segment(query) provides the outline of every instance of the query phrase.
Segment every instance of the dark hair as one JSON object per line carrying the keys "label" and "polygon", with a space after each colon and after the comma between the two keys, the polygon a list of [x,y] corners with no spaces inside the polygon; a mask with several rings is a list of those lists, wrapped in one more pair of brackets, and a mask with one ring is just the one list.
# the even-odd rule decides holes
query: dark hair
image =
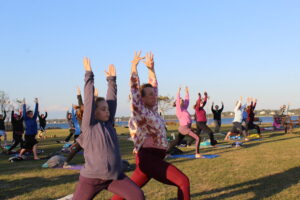
{"label": "dark hair", "polygon": [[97,104],[102,101],[105,101],[105,98],[101,97],[97,97],[95,101],[95,106],[97,109]]}
{"label": "dark hair", "polygon": [[145,93],[144,89],[150,87],[148,88],[153,88],[153,86],[151,84],[147,83],[145,84],[143,84],[140,88],[140,92],[142,97],[146,96],[145,95]]}
{"label": "dark hair", "polygon": [[176,107],[176,101],[173,102],[173,107]]}
{"label": "dark hair", "polygon": [[26,112],[27,115],[33,112],[30,110]]}

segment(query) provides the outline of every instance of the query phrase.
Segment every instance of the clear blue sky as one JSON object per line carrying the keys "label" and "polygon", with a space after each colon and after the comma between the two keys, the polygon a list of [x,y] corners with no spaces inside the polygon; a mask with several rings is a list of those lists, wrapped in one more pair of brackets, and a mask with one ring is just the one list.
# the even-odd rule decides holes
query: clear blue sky
{"label": "clear blue sky", "polygon": [[[0,90],[5,91],[11,99],[26,97],[28,103],[32,105],[34,96],[40,98],[41,111],[47,109],[51,118],[64,118],[65,108],[76,102],[76,86],[83,88],[83,80],[84,72],[82,62],[83,55],[90,57],[96,77],[96,85],[102,96],[106,93],[106,83],[103,71],[112,62],[117,68],[119,91],[117,116],[127,116],[130,112],[128,104],[130,61],[135,50],[154,51],[160,94],[175,96],[178,87],[188,85],[190,89],[192,104],[195,100],[199,91],[208,91],[210,98],[208,105],[213,101],[217,103],[223,100],[225,104],[225,110],[233,110],[234,102],[241,96],[258,98],[258,109],[267,108],[277,109],[282,104],[290,102],[293,108],[300,108],[300,96],[298,92],[300,68],[300,1],[278,0],[212,1],[97,1],[53,0],[49,1],[28,0],[24,1],[0,1],[0,67],[1,71]],[[141,64],[139,70],[142,83],[147,80],[145,67]]]}

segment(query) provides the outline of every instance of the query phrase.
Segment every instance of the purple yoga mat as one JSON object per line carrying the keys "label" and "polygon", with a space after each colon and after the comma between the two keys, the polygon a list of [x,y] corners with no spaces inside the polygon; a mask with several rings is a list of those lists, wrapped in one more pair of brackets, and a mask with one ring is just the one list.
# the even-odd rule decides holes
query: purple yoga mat
{"label": "purple yoga mat", "polygon": [[[184,154],[181,154],[177,155],[172,155],[168,158],[186,158],[199,159],[197,158],[195,156],[195,154],[189,155]],[[215,158],[220,156],[218,155],[202,155],[202,157],[200,159],[210,159]]]}
{"label": "purple yoga mat", "polygon": [[68,168],[58,167],[56,168],[66,169],[75,170],[79,170],[84,166],[80,165],[69,165],[72,167]]}

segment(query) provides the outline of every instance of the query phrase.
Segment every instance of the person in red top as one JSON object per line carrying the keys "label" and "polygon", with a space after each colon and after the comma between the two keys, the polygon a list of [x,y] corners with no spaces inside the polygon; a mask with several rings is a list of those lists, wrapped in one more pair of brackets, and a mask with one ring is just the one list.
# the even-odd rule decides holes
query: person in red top
{"label": "person in red top", "polygon": [[260,137],[262,137],[261,134],[260,127],[258,125],[254,124],[255,116],[255,115],[254,111],[257,103],[257,99],[254,99],[250,98],[247,100],[251,101],[250,105],[248,106],[247,107],[246,111],[248,115],[246,122],[246,132],[248,133],[249,130],[256,129],[257,133]]}
{"label": "person in red top", "polygon": [[205,104],[206,106],[208,96],[207,92],[204,92],[204,99],[201,98],[201,93],[198,93],[198,99],[195,106],[194,107],[196,114],[195,113],[196,120],[197,132],[200,136],[201,131],[208,134],[209,136],[211,145],[214,146],[218,143],[217,142],[214,138],[214,136],[213,132],[207,125],[206,111],[204,109]]}

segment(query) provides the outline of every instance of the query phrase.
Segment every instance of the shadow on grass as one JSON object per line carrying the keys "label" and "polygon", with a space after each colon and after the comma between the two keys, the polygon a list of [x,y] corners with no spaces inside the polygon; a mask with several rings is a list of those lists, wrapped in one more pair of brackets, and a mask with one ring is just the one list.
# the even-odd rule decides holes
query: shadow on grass
{"label": "shadow on grass", "polygon": [[0,180],[0,191],[1,191],[0,195],[0,199],[9,199],[21,195],[25,193],[28,193],[41,188],[46,187],[52,186],[74,182],[78,181],[78,174],[74,174],[70,175],[65,175],[57,177],[50,178],[34,177],[26,178],[12,181]]}
{"label": "shadow on grass", "polygon": [[[234,197],[238,195],[249,193],[254,193],[254,197],[249,197],[249,200],[257,200],[266,198],[271,197],[276,194],[298,183],[300,179],[300,167],[294,167],[284,172],[275,174],[268,176],[245,182],[229,186],[211,190],[212,191],[206,191],[198,193],[191,194],[192,199],[198,197],[198,198],[203,195],[212,195],[212,197],[204,198],[204,200],[218,200],[227,198]],[[217,194],[221,192],[223,194]]]}

